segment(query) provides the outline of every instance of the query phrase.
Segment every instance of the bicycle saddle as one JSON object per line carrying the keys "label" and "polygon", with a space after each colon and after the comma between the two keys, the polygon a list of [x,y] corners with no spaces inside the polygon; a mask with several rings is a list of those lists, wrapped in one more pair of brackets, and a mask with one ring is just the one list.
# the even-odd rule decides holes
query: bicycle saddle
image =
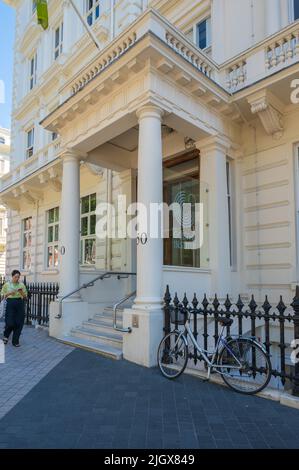
{"label": "bicycle saddle", "polygon": [[234,320],[230,318],[222,317],[220,318],[218,318],[217,321],[223,326],[224,326],[228,327],[232,325]]}

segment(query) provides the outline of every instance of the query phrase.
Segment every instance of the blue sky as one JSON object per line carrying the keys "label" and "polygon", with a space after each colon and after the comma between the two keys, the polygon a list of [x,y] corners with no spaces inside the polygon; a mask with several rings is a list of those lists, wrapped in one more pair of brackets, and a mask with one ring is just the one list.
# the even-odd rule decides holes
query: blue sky
{"label": "blue sky", "polygon": [[5,102],[3,103],[0,95],[0,127],[10,128],[11,103],[12,95],[13,58],[14,36],[14,28],[15,18],[14,9],[4,4],[2,0],[0,0],[0,58],[1,56],[0,65],[0,80],[4,81],[5,91]]}

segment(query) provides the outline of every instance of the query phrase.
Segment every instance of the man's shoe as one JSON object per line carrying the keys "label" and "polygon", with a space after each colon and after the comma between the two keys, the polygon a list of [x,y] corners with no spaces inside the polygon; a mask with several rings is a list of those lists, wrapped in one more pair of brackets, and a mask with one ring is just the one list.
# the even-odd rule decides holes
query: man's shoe
{"label": "man's shoe", "polygon": [[18,344],[13,344],[13,346],[19,348],[20,346],[19,342]]}
{"label": "man's shoe", "polygon": [[4,336],[3,341],[4,345],[7,345],[8,343],[8,338],[5,338]]}

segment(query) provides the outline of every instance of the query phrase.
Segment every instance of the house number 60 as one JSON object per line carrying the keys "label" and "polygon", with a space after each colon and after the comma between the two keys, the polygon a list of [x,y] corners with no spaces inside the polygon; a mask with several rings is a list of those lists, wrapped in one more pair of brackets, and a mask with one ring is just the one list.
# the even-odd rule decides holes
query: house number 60
{"label": "house number 60", "polygon": [[141,242],[142,245],[146,245],[148,241],[148,238],[146,233],[141,234],[143,235],[137,237],[137,244],[138,246]]}

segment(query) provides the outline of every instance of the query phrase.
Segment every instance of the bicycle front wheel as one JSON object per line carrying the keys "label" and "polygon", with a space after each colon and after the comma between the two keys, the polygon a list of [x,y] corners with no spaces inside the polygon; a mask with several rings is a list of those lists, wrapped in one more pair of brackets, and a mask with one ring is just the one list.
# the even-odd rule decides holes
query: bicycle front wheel
{"label": "bicycle front wheel", "polygon": [[250,339],[242,338],[233,339],[227,343],[226,347],[224,347],[219,356],[218,365],[222,366],[220,372],[225,383],[231,388],[239,393],[251,395],[262,391],[268,384],[270,380],[272,371],[269,357],[257,343]]}
{"label": "bicycle front wheel", "polygon": [[162,373],[166,378],[170,379],[174,379],[180,376],[184,371],[186,367],[188,359],[188,348],[185,343],[184,339],[179,332],[173,331],[166,336],[161,342],[158,349],[157,360],[158,358],[158,365]]}

